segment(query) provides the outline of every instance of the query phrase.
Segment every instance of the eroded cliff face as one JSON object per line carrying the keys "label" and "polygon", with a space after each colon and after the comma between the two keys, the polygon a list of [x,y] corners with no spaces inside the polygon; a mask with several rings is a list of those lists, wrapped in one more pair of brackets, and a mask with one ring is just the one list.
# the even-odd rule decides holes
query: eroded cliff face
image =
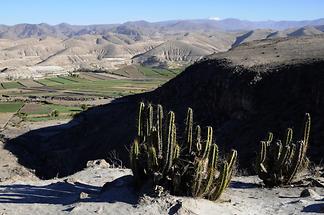
{"label": "eroded cliff face", "polygon": [[269,130],[275,133],[275,138],[283,138],[287,127],[293,127],[296,139],[301,138],[304,115],[308,111],[312,117],[312,123],[309,153],[312,161],[319,162],[324,158],[324,117],[322,111],[324,107],[324,61],[306,60],[302,62],[296,62],[285,65],[266,65],[250,68],[232,64],[226,60],[216,59],[199,62],[191,66],[178,76],[153,92],[124,98],[112,104],[94,108],[82,114],[80,124],[48,139],[41,139],[38,135],[39,131],[31,132],[12,141],[15,146],[19,146],[24,153],[19,153],[19,150],[13,150],[24,164],[35,169],[38,175],[48,178],[68,175],[83,168],[88,160],[108,157],[109,151],[115,150],[124,164],[128,164],[128,150],[136,131],[136,118],[137,106],[140,101],[144,101],[163,104],[165,110],[175,110],[179,136],[182,134],[184,117],[188,106],[194,109],[194,122],[203,126],[210,125],[214,127],[216,142],[224,152],[236,147],[239,153],[239,164],[241,168],[246,168],[253,172],[253,164],[260,140],[264,138]]}

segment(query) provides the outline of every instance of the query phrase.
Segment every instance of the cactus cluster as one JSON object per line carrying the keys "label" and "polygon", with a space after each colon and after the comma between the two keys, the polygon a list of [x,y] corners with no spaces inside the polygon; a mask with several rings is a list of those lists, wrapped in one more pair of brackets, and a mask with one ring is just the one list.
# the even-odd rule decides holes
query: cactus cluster
{"label": "cactus cluster", "polygon": [[198,197],[203,197],[212,200],[217,200],[230,182],[237,157],[237,152],[233,150],[226,161],[219,163],[218,147],[213,140],[213,131],[212,127],[207,127],[206,131],[206,138],[202,140],[202,133],[201,128],[198,124],[194,129],[193,116],[193,110],[188,107],[184,134],[181,139],[177,134],[177,130],[175,120],[175,113],[171,111],[165,116],[161,104],[155,108],[150,104],[140,103],[137,122],[137,137],[135,138],[130,151],[130,162],[134,177],[138,186],[151,182],[153,186],[159,185],[173,193],[171,194]]}
{"label": "cactus cluster", "polygon": [[305,121],[305,125],[304,130],[303,139],[295,142],[293,142],[293,128],[287,128],[287,134],[284,140],[284,142],[280,140],[273,140],[273,135],[270,131],[267,140],[261,141],[260,148],[256,163],[257,171],[259,176],[263,181],[265,185],[270,187],[291,184],[297,173],[306,168],[308,161],[306,154],[308,146],[310,129],[311,123],[311,119],[310,115],[306,112]]}

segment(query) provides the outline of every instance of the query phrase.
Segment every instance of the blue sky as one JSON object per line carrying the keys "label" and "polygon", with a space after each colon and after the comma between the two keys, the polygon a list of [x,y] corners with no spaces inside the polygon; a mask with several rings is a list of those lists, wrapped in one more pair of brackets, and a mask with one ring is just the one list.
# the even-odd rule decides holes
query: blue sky
{"label": "blue sky", "polygon": [[91,24],[114,23],[121,23],[127,21],[143,20],[154,21],[181,19],[197,19],[214,17],[223,19],[226,18],[235,18],[251,20],[299,20],[324,18],[324,0],[1,0],[0,9],[0,24],[7,24],[11,25],[19,23],[43,23],[56,24],[64,22],[72,24]]}

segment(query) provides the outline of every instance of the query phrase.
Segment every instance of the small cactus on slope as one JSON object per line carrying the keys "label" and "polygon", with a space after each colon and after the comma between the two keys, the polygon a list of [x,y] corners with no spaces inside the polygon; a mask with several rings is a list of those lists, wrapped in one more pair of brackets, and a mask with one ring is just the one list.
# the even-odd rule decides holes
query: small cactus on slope
{"label": "small cactus on slope", "polygon": [[310,114],[306,113],[305,121],[304,134],[303,140],[293,142],[293,130],[290,128],[287,129],[287,134],[284,143],[280,140],[273,141],[273,134],[270,132],[266,141],[261,141],[260,145],[260,149],[258,154],[256,163],[257,171],[259,176],[263,181],[265,185],[270,187],[291,184],[297,173],[307,167],[308,160],[306,156],[308,146],[311,120]]}
{"label": "small cactus on slope", "polygon": [[138,128],[137,136],[132,144],[130,152],[130,162],[134,177],[137,185],[140,186],[150,181],[155,185],[159,185],[170,191],[172,194],[206,198],[212,200],[217,200],[229,184],[233,173],[233,168],[237,158],[237,152],[233,149],[228,159],[221,164],[218,160],[219,156],[218,147],[213,140],[213,131],[212,127],[207,127],[207,134],[205,142],[201,138],[201,129],[199,125],[193,128],[193,110],[188,107],[185,129],[185,134],[183,138],[178,138],[175,120],[175,114],[171,111],[167,114],[166,121],[163,123],[164,117],[162,105],[158,105],[155,112],[151,104],[140,103],[137,128]]}

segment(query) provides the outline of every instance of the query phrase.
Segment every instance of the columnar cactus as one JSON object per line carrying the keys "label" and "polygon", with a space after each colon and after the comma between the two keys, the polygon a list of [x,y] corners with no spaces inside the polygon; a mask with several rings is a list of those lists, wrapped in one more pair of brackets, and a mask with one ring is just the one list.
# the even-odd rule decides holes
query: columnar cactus
{"label": "columnar cactus", "polygon": [[[213,140],[213,131],[212,127],[207,127],[207,134],[206,141],[201,141],[201,129],[198,124],[194,131],[193,126],[193,110],[188,107],[185,129],[185,134],[183,138],[177,137],[177,130],[175,122],[175,113],[171,111],[167,114],[167,121],[163,123],[164,117],[162,105],[158,105],[155,112],[151,104],[146,105],[140,102],[138,121],[137,126],[138,130],[137,135],[131,147],[130,154],[130,162],[132,170],[138,186],[150,181],[155,185],[163,186],[167,190],[176,195],[185,195],[197,197],[203,197],[212,200],[217,200],[230,182],[237,157],[237,152],[233,149],[228,160],[221,163],[218,160],[219,154],[218,147]],[[154,114],[157,117],[153,118]]]}
{"label": "columnar cactus", "polygon": [[193,134],[192,136],[193,124],[193,110],[190,108],[188,108],[186,123],[186,131],[185,129],[186,137],[187,145],[189,154],[191,153],[192,147],[192,140]]}
{"label": "columnar cactus", "polygon": [[130,164],[132,169],[133,175],[134,175],[136,180],[136,184],[140,183],[139,182],[138,179],[140,178],[139,175],[138,162],[139,164],[139,145],[138,138],[135,138],[135,139],[132,145],[130,152]]}
{"label": "columnar cactus", "polygon": [[263,181],[266,186],[278,186],[282,185],[291,184],[297,173],[306,168],[308,161],[306,155],[309,139],[310,128],[311,122],[311,117],[307,112],[306,115],[303,140],[298,141],[294,143],[293,140],[293,130],[290,128],[287,129],[287,134],[284,143],[280,140],[273,141],[273,134],[269,133],[267,140],[261,142],[260,146],[260,150],[256,162],[257,172],[259,176]]}

